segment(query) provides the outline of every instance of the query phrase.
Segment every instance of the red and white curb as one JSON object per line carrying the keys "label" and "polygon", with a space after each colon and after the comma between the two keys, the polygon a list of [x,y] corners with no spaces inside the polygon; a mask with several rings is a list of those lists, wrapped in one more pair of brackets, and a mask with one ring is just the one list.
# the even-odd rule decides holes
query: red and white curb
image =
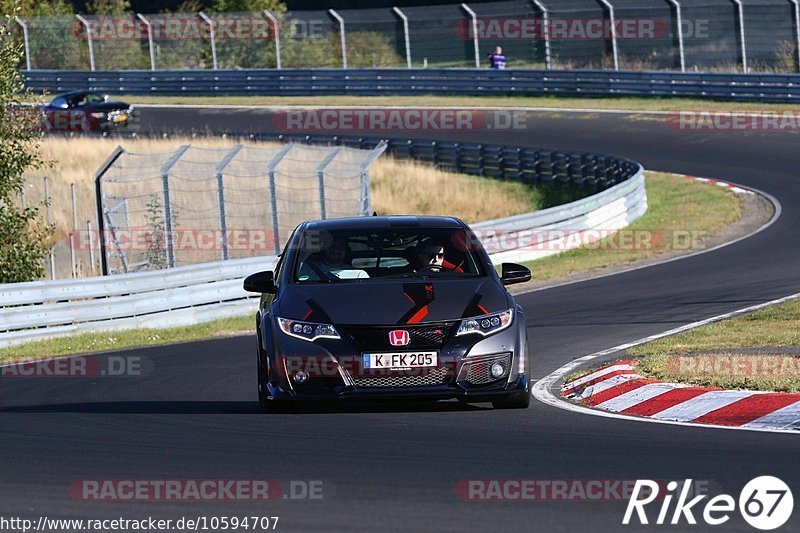
{"label": "red and white curb", "polygon": [[725,188],[729,190],[735,194],[754,194],[754,192],[739,186],[723,181],[713,179],[691,176],[687,175],[685,177],[694,181],[715,185]]}
{"label": "red and white curb", "polygon": [[692,386],[649,379],[637,374],[630,361],[621,361],[564,383],[561,387],[561,395],[565,398],[596,409],[658,420],[757,429],[800,430],[800,394],[766,392],[742,390],[724,390],[716,388]]}

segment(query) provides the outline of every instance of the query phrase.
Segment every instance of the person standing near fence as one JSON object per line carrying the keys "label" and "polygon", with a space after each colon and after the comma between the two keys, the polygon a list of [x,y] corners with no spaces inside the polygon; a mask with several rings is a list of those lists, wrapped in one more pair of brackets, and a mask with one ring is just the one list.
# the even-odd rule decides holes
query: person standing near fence
{"label": "person standing near fence", "polygon": [[490,64],[490,68],[502,70],[506,68],[506,57],[503,53],[502,48],[503,47],[497,46],[494,52],[488,55]]}

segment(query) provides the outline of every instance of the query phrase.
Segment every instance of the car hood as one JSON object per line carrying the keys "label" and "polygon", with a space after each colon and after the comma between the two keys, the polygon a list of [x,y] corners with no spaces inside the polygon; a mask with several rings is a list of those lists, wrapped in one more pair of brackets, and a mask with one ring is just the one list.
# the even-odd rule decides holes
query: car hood
{"label": "car hood", "polygon": [[506,291],[494,278],[484,278],[451,280],[423,279],[409,279],[386,281],[324,283],[304,285],[294,284],[286,287],[278,302],[280,317],[337,324],[388,325],[454,320],[508,309],[510,301]]}

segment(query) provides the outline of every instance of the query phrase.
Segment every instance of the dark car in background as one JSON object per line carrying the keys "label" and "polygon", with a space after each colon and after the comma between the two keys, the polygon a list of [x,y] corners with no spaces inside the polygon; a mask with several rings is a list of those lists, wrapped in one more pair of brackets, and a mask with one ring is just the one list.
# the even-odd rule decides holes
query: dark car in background
{"label": "dark car in background", "polygon": [[44,126],[45,131],[107,131],[128,126],[132,119],[134,110],[133,106],[122,101],[109,100],[108,95],[93,91],[72,91],[55,96],[50,103],[42,107]]}
{"label": "dark car in background", "polygon": [[[504,287],[531,279],[529,268],[505,262],[499,275],[483,247],[464,221],[451,217],[375,216],[305,222],[296,228],[273,271],[258,272],[244,279],[244,290],[262,294],[256,319],[258,343],[257,365],[259,401],[266,410],[281,409],[301,400],[458,399],[464,402],[490,402],[497,408],[526,408],[530,401],[530,368],[524,311]],[[419,263],[429,249],[430,262]]]}

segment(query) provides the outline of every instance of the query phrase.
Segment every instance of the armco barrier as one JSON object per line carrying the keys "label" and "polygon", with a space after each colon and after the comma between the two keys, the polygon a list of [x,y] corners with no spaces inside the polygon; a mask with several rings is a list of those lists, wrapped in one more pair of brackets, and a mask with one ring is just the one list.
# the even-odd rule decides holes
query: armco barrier
{"label": "armco barrier", "polygon": [[[34,340],[92,331],[97,331],[178,326],[253,312],[257,308],[258,298],[243,291],[240,281],[249,273],[273,268],[277,258],[273,256],[187,266],[165,270],[72,280],[47,281],[0,285],[0,348]],[[638,218],[646,209],[643,168],[636,164],[636,171],[632,177],[598,194],[567,204],[528,214],[475,224],[474,230],[514,234],[533,229],[563,230],[567,233],[596,228],[617,229]],[[492,254],[493,262],[525,260],[545,255],[535,250],[514,249]]]}
{"label": "armco barrier", "polygon": [[112,71],[80,71],[30,70],[24,71],[27,87],[37,92],[47,91],[51,93],[87,89],[110,93],[152,95],[272,95],[279,96],[354,95],[421,95],[425,94],[506,96],[510,95],[619,96],[707,98],[772,102],[796,102],[800,97],[800,74],[756,74],[655,71],[555,70],[514,69],[504,70],[476,69],[384,69],[263,69],[172,71],[130,70]]}

